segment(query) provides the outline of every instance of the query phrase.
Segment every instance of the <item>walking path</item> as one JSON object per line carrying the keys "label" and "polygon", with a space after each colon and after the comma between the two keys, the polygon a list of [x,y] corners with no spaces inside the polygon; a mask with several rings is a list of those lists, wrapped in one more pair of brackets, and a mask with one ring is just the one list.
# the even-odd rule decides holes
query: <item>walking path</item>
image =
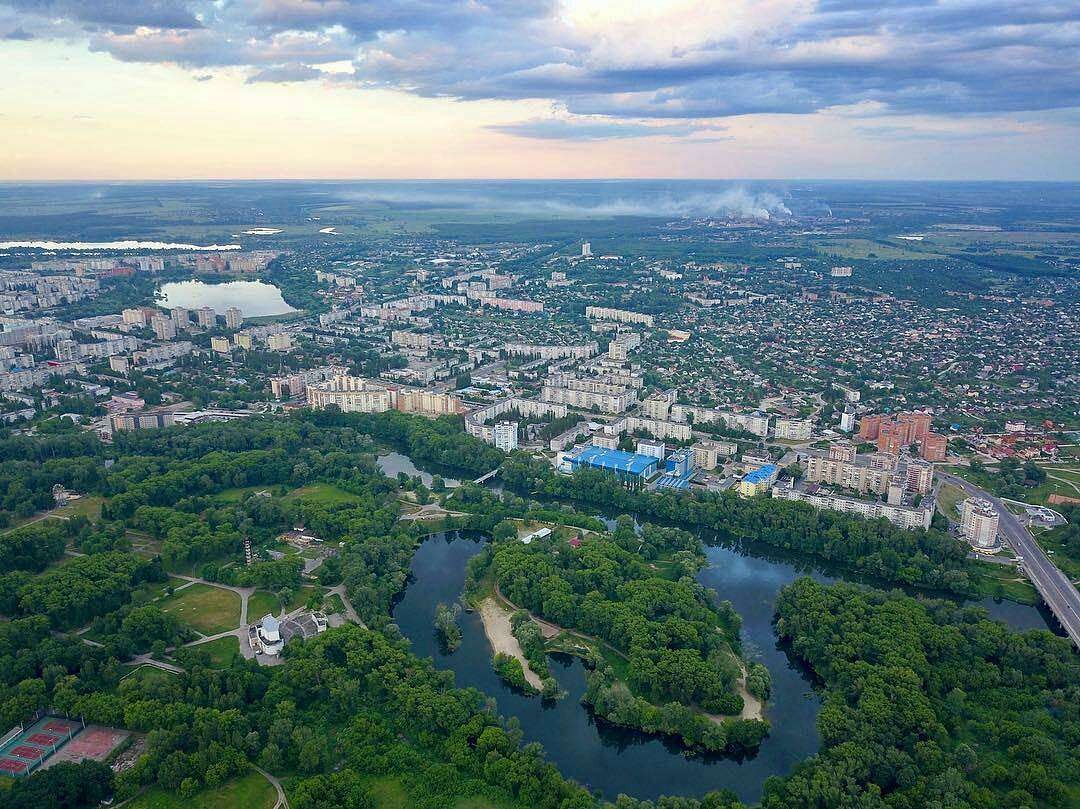
{"label": "walking path", "polygon": [[340,598],[345,609],[345,617],[362,627],[367,628],[365,623],[356,612],[347,595],[345,584],[340,584],[334,587],[328,588],[326,595],[337,594]]}
{"label": "walking path", "polygon": [[279,779],[257,766],[253,765],[254,769],[266,778],[275,788],[277,795],[277,801],[272,809],[289,809],[289,805],[284,791]]}

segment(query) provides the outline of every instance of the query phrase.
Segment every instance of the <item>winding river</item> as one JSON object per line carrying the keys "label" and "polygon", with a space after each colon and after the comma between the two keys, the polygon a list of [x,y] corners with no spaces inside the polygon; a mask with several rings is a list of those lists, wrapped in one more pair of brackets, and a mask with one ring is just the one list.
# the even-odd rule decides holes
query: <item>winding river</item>
{"label": "winding river", "polygon": [[[707,549],[709,564],[699,575],[701,582],[732,602],[743,619],[742,636],[745,654],[766,664],[772,674],[773,696],[765,711],[773,729],[756,756],[744,760],[684,754],[680,746],[633,731],[616,728],[594,719],[578,701],[585,689],[585,670],[579,660],[553,655],[552,673],[569,696],[553,704],[522,696],[501,682],[491,668],[491,654],[478,614],[462,614],[463,643],[454,654],[442,654],[431,629],[436,604],[456,601],[462,590],[466,562],[483,548],[483,538],[438,533],[422,544],[415,555],[409,586],[393,611],[394,619],[419,656],[433,658],[437,667],[454,671],[458,686],[476,688],[493,697],[501,714],[518,719],[526,742],[540,742],[562,773],[612,800],[621,792],[649,800],[663,794],[699,796],[713,789],[730,788],[746,803],[759,800],[766,777],[786,774],[796,763],[814,754],[820,744],[815,722],[821,705],[810,676],[778,646],[771,622],[778,589],[806,574],[822,581],[835,581],[839,576],[798,558],[789,558],[757,548],[753,552],[716,545]],[[985,602],[992,615],[1018,629],[1046,628],[1045,620],[1035,607]]]}

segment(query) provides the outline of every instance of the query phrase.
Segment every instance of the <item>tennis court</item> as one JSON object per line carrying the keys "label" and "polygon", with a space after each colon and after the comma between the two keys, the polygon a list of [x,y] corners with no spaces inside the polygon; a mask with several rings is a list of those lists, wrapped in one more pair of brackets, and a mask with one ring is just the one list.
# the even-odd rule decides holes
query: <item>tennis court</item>
{"label": "tennis court", "polygon": [[130,731],[88,724],[85,729],[48,759],[44,766],[47,768],[64,761],[76,763],[88,758],[97,761],[105,761],[113,750],[131,735]]}
{"label": "tennis court", "polygon": [[46,715],[27,728],[17,728],[8,734],[0,748],[0,772],[16,776],[27,775],[74,738],[83,728],[82,722]]}

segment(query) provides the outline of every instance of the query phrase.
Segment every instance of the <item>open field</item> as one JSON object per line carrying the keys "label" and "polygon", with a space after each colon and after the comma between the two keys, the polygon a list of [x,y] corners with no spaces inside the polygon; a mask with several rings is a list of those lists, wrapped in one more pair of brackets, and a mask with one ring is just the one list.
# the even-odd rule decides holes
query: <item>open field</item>
{"label": "open field", "polygon": [[959,521],[959,506],[966,497],[962,489],[958,486],[951,484],[943,484],[940,489],[937,500],[938,511],[948,518],[954,521]]}
{"label": "open field", "polygon": [[224,668],[229,666],[235,657],[240,655],[239,639],[234,636],[226,636],[210,642],[190,647],[190,650],[204,652],[210,656],[210,666],[214,668]]}
{"label": "open field", "polygon": [[217,787],[203,791],[189,798],[183,798],[156,787],[149,790],[126,805],[131,809],[240,809],[270,809],[276,803],[276,792],[273,786],[259,773],[253,771],[248,774],[231,780]]}
{"label": "open field", "polygon": [[357,496],[332,485],[323,483],[317,483],[295,489],[289,492],[283,499],[288,500],[295,500],[304,499],[328,505],[335,505],[352,502],[359,500]]}
{"label": "open field", "polygon": [[177,674],[149,665],[144,664],[134,669],[130,674],[126,675],[123,681],[125,683],[133,681],[139,683],[152,683],[161,682],[179,676]]}
{"label": "open field", "polygon": [[942,254],[920,249],[917,242],[906,243],[898,241],[878,242],[872,239],[854,239],[832,240],[821,243],[815,247],[819,252],[842,259],[863,260],[873,258],[888,260],[929,260],[945,258]]}
{"label": "open field", "polygon": [[240,617],[240,599],[238,595],[230,591],[208,585],[197,583],[176,593],[160,602],[161,609],[174,615],[203,634],[210,635],[238,627]]}
{"label": "open field", "polygon": [[265,591],[257,591],[249,597],[248,606],[248,616],[249,622],[253,622],[268,614],[278,615],[280,611],[280,604],[276,595]]}

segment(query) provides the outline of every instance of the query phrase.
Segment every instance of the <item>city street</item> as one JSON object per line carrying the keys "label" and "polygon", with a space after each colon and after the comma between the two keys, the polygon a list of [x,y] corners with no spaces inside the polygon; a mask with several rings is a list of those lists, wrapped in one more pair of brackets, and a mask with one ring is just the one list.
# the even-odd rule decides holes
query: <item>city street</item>
{"label": "city street", "polygon": [[1080,592],[1052,562],[1031,534],[1015,515],[1011,513],[999,499],[971,483],[954,475],[939,470],[938,475],[943,480],[958,486],[971,496],[981,497],[990,501],[999,512],[999,532],[1022,561],[1022,569],[1032,582],[1049,608],[1076,646],[1080,649]]}

